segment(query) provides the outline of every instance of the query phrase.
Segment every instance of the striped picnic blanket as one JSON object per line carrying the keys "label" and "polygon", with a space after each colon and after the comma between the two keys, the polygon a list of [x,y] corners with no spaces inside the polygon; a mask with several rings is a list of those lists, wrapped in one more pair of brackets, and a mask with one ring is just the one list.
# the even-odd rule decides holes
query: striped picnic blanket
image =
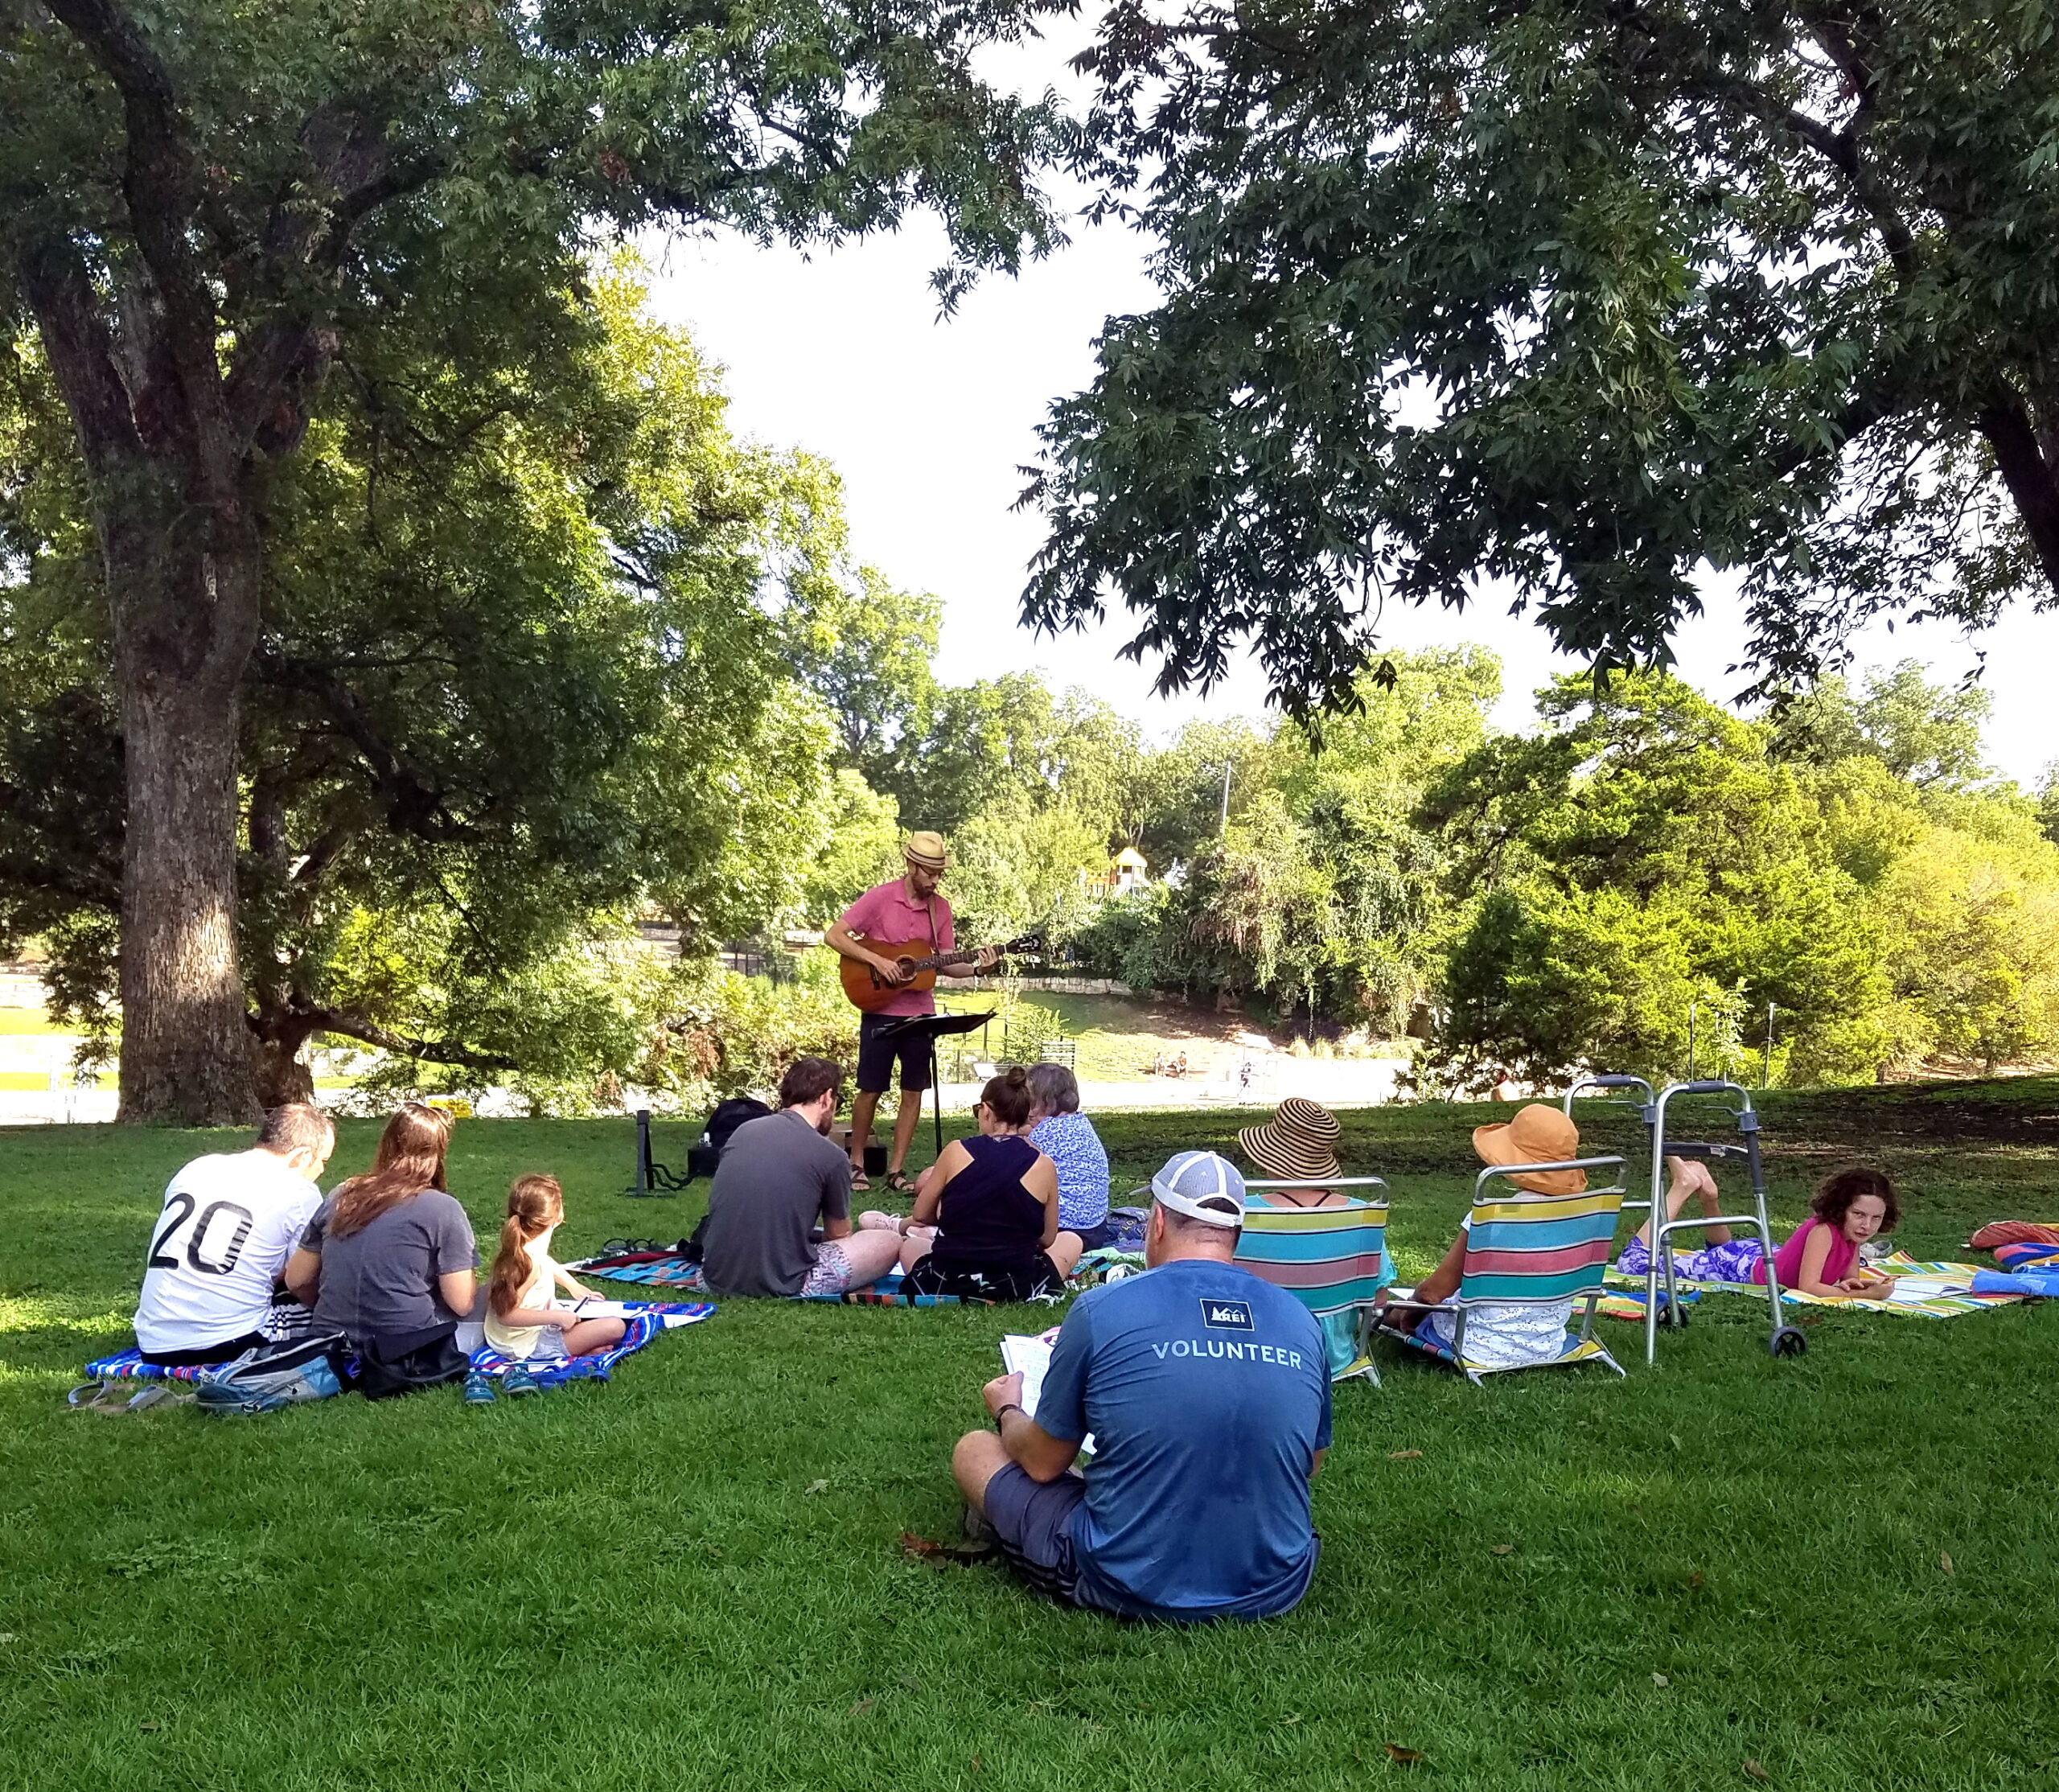
{"label": "striped picnic blanket", "polygon": [[[543,1386],[577,1379],[608,1379],[608,1370],[625,1356],[643,1346],[664,1330],[706,1320],[718,1310],[713,1303],[639,1303],[623,1340],[610,1350],[578,1358],[529,1359],[532,1375]],[[199,1382],[227,1367],[227,1362],[199,1365],[168,1367],[144,1362],[138,1347],[133,1346],[84,1364],[84,1374],[90,1379]],[[508,1362],[489,1346],[472,1353],[472,1366],[496,1375],[504,1373]]]}
{"label": "striped picnic blanket", "polygon": [[[713,1302],[633,1304],[638,1310],[628,1317],[623,1338],[608,1350],[577,1358],[526,1358],[526,1364],[536,1383],[547,1387],[582,1379],[609,1379],[610,1369],[626,1356],[645,1346],[664,1330],[706,1321],[719,1310]],[[505,1373],[511,1362],[488,1345],[472,1352],[471,1367],[497,1376]]]}
{"label": "striped picnic blanket", "polygon": [[[1974,1278],[1983,1272],[1977,1264],[1947,1261],[1918,1261],[1898,1251],[1869,1266],[1898,1280],[1893,1298],[1827,1300],[1785,1288],[1781,1293],[1784,1305],[1814,1305],[1945,1319],[1984,1310],[2028,1297],[2022,1292],[1993,1293],[1976,1290]],[[1764,1297],[1762,1284],[1681,1279],[1677,1285],[1699,1293],[1730,1293]],[[1643,1289],[1644,1277],[1623,1277],[1612,1268],[1608,1277],[1612,1286]],[[1909,1286],[1899,1285],[1905,1277]]]}
{"label": "striped picnic blanket", "polygon": [[821,1302],[890,1306],[930,1307],[963,1304],[958,1296],[905,1293],[902,1289],[903,1276],[898,1270],[891,1270],[865,1287],[836,1294],[804,1295],[796,1298]]}
{"label": "striped picnic blanket", "polygon": [[223,1363],[172,1367],[145,1363],[138,1348],[133,1346],[120,1352],[86,1362],[84,1373],[89,1379],[125,1379],[198,1382],[226,1366]]}
{"label": "striped picnic blanket", "polygon": [[[1596,1312],[1600,1316],[1642,1323],[1646,1316],[1646,1300],[1642,1282],[1634,1290],[1613,1286],[1597,1301]],[[1685,1283],[1680,1284],[1680,1298],[1683,1306],[1695,1303],[1701,1296]],[[1662,1290],[1660,1296],[1662,1314],[1664,1297]]]}
{"label": "striped picnic blanket", "polygon": [[566,1266],[579,1273],[603,1279],[647,1286],[676,1288],[694,1292],[705,1292],[706,1287],[701,1266],[674,1252],[644,1252],[594,1258]]}

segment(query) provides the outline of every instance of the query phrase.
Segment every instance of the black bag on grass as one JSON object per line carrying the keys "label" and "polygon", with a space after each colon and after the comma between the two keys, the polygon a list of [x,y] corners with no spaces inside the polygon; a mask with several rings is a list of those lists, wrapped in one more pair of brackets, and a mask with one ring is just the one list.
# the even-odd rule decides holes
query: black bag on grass
{"label": "black bag on grass", "polygon": [[749,1120],[767,1116],[774,1111],[765,1104],[751,1097],[733,1097],[724,1099],[714,1108],[700,1142],[690,1148],[688,1158],[688,1180],[701,1175],[713,1177],[721,1152],[737,1128]]}
{"label": "black bag on grass", "polygon": [[421,1332],[360,1342],[354,1364],[344,1385],[369,1399],[389,1398],[462,1379],[470,1367],[470,1356],[456,1344],[454,1322]]}

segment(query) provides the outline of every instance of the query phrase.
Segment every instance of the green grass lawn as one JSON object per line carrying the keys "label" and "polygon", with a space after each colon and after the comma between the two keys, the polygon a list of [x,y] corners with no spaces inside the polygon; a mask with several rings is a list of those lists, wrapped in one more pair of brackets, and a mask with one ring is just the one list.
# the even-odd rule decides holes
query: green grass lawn
{"label": "green grass lawn", "polygon": [[[1284,1621],[1188,1632],[1129,1626],[1042,1605],[992,1566],[936,1568],[902,1556],[900,1535],[956,1535],[947,1452],[974,1420],[1001,1333],[1045,1323],[1042,1310],[886,1310],[738,1302],[624,1364],[614,1383],[466,1411],[452,1391],[374,1407],[349,1398],[242,1423],[178,1411],[110,1420],[62,1407],[80,1362],[125,1342],[149,1227],[169,1173],[222,1137],[77,1128],[0,1131],[0,1787],[23,1789],[853,1787],[1235,1789],[1265,1786],[2041,1786],[2059,1774],[2059,1464],[2049,1423],[2057,1315],[2035,1305],[1942,1323],[1851,1313],[1819,1318],[1806,1358],[1774,1363],[1753,1302],[1709,1301],[1648,1372],[1626,1325],[1607,1327],[1631,1375],[1543,1371],[1470,1386],[1409,1361],[1338,1391],[1335,1449],[1315,1494],[1325,1554],[1309,1598]],[[2051,1081],[1773,1100],[1767,1137],[1786,1221],[1822,1166],[1871,1146],[1909,1193],[1901,1241],[1921,1256],[1950,1252],[1980,1219],[2058,1216],[2059,1083]],[[566,1182],[569,1247],[689,1230],[703,1190],[672,1201],[625,1200],[631,1128],[622,1122],[461,1124],[452,1182],[485,1234],[511,1174],[545,1168]],[[1426,1106],[1348,1116],[1350,1167],[1390,1174],[1400,1266],[1419,1272],[1450,1236],[1468,1190],[1466,1135],[1490,1110]],[[1113,1119],[1105,1129],[1124,1183],[1182,1145],[1224,1143],[1241,1117],[1217,1112]],[[376,1129],[346,1123],[337,1169],[362,1167]],[[660,1126],[657,1155],[680,1164],[688,1128]]]}

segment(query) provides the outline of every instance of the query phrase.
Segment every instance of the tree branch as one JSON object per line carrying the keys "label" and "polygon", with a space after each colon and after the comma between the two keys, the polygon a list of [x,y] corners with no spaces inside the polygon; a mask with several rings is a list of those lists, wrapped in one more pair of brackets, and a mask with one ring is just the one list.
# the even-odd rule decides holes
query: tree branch
{"label": "tree branch", "polygon": [[2023,402],[2013,392],[2000,391],[1977,414],[1977,423],[1995,457],[1996,465],[2017,508],[2049,586],[2059,590],[2059,482],[2040,448],[2036,430]]}
{"label": "tree branch", "polygon": [[[274,203],[264,234],[265,273],[276,286],[288,285],[297,270],[331,274],[343,264],[355,227],[380,205],[425,187],[442,169],[435,158],[418,158],[401,170],[385,167],[382,136],[363,119],[341,117],[324,109],[314,113],[302,127],[299,141],[313,163],[310,182],[333,202],[319,212],[307,204],[290,208],[284,195]],[[272,320],[238,348],[228,377],[227,401],[240,446],[256,445],[273,455],[292,451],[304,434],[310,407],[308,401],[335,355],[338,342],[332,324],[319,306]]]}
{"label": "tree branch", "polygon": [[387,819],[392,828],[429,841],[466,838],[471,832],[446,810],[442,793],[423,771],[406,759],[388,743],[357,696],[328,669],[306,661],[291,659],[271,645],[261,645],[253,656],[253,666],[269,682],[314,697],[360,752],[386,806]]}
{"label": "tree branch", "polygon": [[[1788,104],[1745,77],[1712,68],[1687,77],[1679,86],[1683,97],[1703,97],[1737,110],[1807,145],[1843,175],[1859,204],[1874,221],[1886,253],[1904,284],[1913,282],[1921,273],[1913,232],[1862,153],[1862,130],[1872,109],[1872,74],[1831,27],[1820,21],[1811,27],[1816,39],[1838,64],[1858,103],[1852,121],[1839,130]],[[1620,16],[1659,40],[1659,30],[1633,5]]]}
{"label": "tree branch", "polygon": [[521,1067],[517,1060],[499,1054],[479,1052],[453,1042],[421,1039],[399,1034],[353,1015],[324,1007],[298,1008],[298,1014],[313,1021],[312,1030],[339,1034],[405,1057],[487,1071],[514,1071]]}
{"label": "tree branch", "polygon": [[119,879],[81,874],[43,861],[0,857],[0,883],[60,896],[84,906],[101,908],[117,915],[121,906]]}
{"label": "tree branch", "polygon": [[18,282],[37,321],[40,337],[72,417],[85,466],[97,479],[143,459],[145,449],[116,360],[113,341],[83,261],[71,241],[61,237],[44,237],[23,252],[17,267]]}
{"label": "tree branch", "polygon": [[123,191],[131,228],[162,303],[165,343],[197,439],[199,475],[212,499],[232,503],[236,462],[216,346],[216,312],[212,294],[191,250],[187,234],[195,209],[194,157],[184,138],[171,76],[135,21],[115,0],[47,0],[50,10],[78,39],[116,88],[123,103],[125,147]]}

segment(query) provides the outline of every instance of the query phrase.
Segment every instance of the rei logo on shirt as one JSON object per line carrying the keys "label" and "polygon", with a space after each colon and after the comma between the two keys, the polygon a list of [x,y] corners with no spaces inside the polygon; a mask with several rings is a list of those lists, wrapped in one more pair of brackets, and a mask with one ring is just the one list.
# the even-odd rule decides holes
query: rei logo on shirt
{"label": "rei logo on shirt", "polygon": [[1200,1302],[1203,1324],[1207,1329],[1231,1330],[1249,1333],[1255,1329],[1250,1304],[1243,1301],[1204,1298]]}

